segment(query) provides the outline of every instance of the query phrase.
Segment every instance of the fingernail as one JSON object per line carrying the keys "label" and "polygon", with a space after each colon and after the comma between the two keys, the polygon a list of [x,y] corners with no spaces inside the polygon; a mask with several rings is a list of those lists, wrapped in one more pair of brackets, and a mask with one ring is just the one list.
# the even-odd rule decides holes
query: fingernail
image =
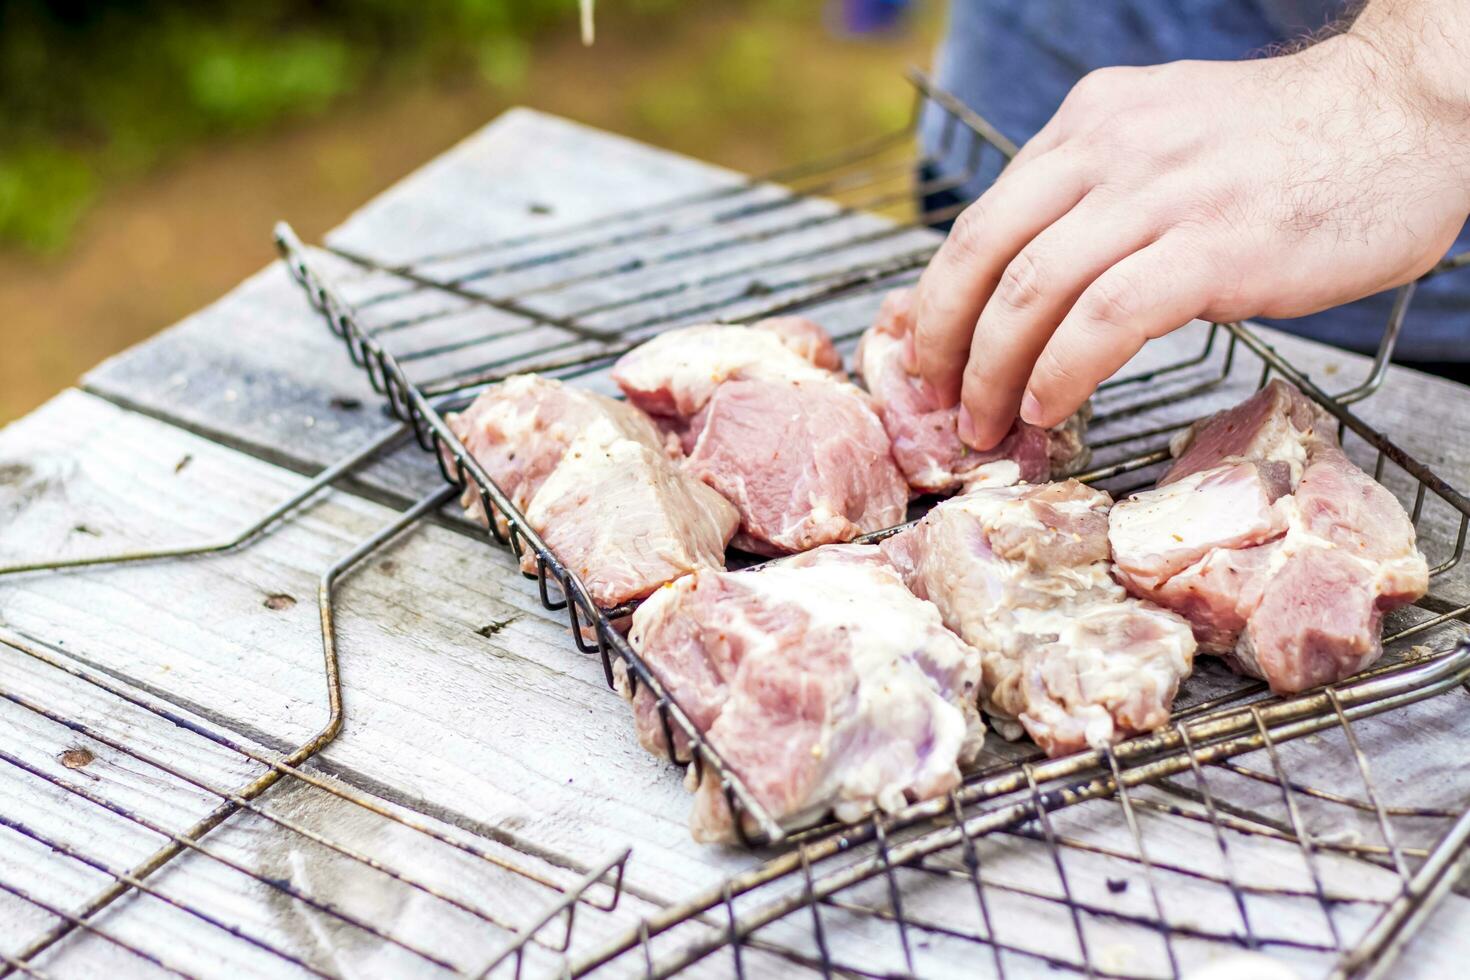
{"label": "fingernail", "polygon": [[959,410],[957,423],[958,433],[961,441],[968,445],[974,444],[975,438],[975,428],[973,419],[967,407],[962,405]]}
{"label": "fingernail", "polygon": [[1024,393],[1020,408],[1020,416],[1023,421],[1033,425],[1041,425],[1042,407],[1039,400],[1028,390]]}

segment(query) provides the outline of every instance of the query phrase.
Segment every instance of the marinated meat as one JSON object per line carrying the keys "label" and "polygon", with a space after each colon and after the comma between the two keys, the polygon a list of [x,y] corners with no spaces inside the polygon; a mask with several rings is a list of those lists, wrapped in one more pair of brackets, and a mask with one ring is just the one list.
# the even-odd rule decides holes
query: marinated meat
{"label": "marinated meat", "polygon": [[1257,468],[1272,501],[1292,491],[1304,474],[1310,446],[1336,444],[1331,416],[1313,403],[1287,382],[1277,379],[1243,403],[1194,424],[1175,437],[1170,448],[1176,460],[1158,484],[1171,484],[1198,472],[1230,463],[1249,463]]}
{"label": "marinated meat", "polygon": [[842,541],[901,522],[907,509],[908,487],[892,458],[888,438],[865,392],[842,379],[840,360],[826,335],[811,321],[783,317],[752,326],[696,326],[666,333],[624,356],[612,374],[632,401],[656,415],[664,429],[678,434],[689,457],[687,469],[734,502],[741,514],[740,548],[772,556]]}
{"label": "marinated meat", "polygon": [[907,510],[908,488],[890,457],[888,437],[859,389],[824,379],[818,382],[739,380],[726,382],[717,389],[704,412],[699,436],[688,457],[687,470],[735,504],[741,514],[741,529],[734,543],[745,550],[770,555],[801,551],[826,543],[849,541],[862,533],[900,524]]}
{"label": "marinated meat", "polygon": [[1077,470],[1085,464],[1090,455],[1082,441],[1087,411],[1079,412],[1054,429],[1046,430],[1018,421],[999,445],[983,453],[974,451],[960,441],[957,428],[958,405],[943,405],[930,386],[905,368],[905,348],[912,343],[913,317],[911,291],[897,290],[885,297],[874,325],[862,337],[857,356],[857,369],[872,397],[893,445],[893,455],[909,484],[920,493],[945,493],[988,486],[1005,486],[1021,481],[1036,483]]}
{"label": "marinated meat", "polygon": [[1380,656],[1382,613],[1420,598],[1427,590],[1428,566],[1416,547],[1413,525],[1394,496],[1355,466],[1338,446],[1331,418],[1291,385],[1277,379],[1245,402],[1193,426],[1172,447],[1177,459],[1156,488],[1116,504],[1111,514],[1109,535],[1119,575],[1130,591],[1181,613],[1191,621],[1202,650],[1223,656],[1243,673],[1265,679],[1276,692],[1290,693],[1335,681],[1366,668]]}
{"label": "marinated meat", "polygon": [[1233,463],[1196,472],[1144,494],[1138,494],[1116,505],[1110,535],[1115,556],[1128,580],[1146,588],[1157,588],[1216,549],[1241,549],[1267,542],[1284,534],[1288,523],[1284,509],[1275,505],[1272,490],[1255,463]]}
{"label": "marinated meat", "polygon": [[1018,724],[1051,756],[1104,745],[1166,724],[1179,681],[1191,671],[1195,641],[1185,620],[1150,603],[1130,598],[1112,578],[1107,536],[1109,496],[1071,480],[1060,483],[979,489],[936,505],[918,524],[884,541],[881,546],[914,593],[935,603],[950,628],[982,653],[984,668],[982,703],[1008,737],[1019,737]]}
{"label": "marinated meat", "polygon": [[842,379],[840,358],[827,334],[816,324],[802,318],[786,317],[763,320],[752,326],[709,324],[666,331],[621,357],[611,375],[632,403],[664,423],[687,422],[703,409],[723,381],[738,378],[749,380],[803,380]]}
{"label": "marinated meat", "polygon": [[[789,828],[813,822],[832,809],[841,820],[854,821],[877,808],[892,811],[908,802],[940,795],[955,787],[982,744],[984,730],[975,705],[981,670],[979,654],[944,627],[936,607],[913,596],[876,546],[832,545],[749,572],[699,571],[655,592],[634,614],[630,641],[698,729],[773,817]],[[690,823],[698,840],[730,840],[735,827],[718,782],[705,771]],[[639,742],[656,755],[667,751],[663,727],[646,685],[633,698]],[[688,745],[678,737],[678,757],[688,759]]]}
{"label": "marinated meat", "polygon": [[[445,420],[454,434],[516,508],[524,513],[537,490],[562,460],[570,443],[595,422],[607,422],[618,434],[661,454],[678,451],[645,414],[628,404],[532,374],[512,376],[483,392],[463,413],[449,414]],[[469,485],[460,501],[472,519],[486,519],[479,494]]]}
{"label": "marinated meat", "polygon": [[776,335],[784,345],[817,367],[837,373],[843,372],[843,361],[830,336],[821,326],[810,320],[799,316],[781,316],[759,321],[752,325],[752,329],[767,331]]}
{"label": "marinated meat", "polygon": [[[737,512],[723,497],[684,472],[661,451],[625,437],[606,419],[589,426],[568,448],[563,460],[541,485],[526,512],[527,521],[556,556],[581,578],[595,604],[607,609],[647,595],[660,586],[696,569],[723,568],[726,547],[739,521]],[[523,569],[535,571],[535,555],[528,549],[523,555]]]}

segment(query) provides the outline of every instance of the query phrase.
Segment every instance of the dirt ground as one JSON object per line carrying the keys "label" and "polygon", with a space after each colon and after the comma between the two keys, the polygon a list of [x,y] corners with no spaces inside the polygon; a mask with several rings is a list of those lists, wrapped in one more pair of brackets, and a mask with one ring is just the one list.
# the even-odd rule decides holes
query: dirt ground
{"label": "dirt ground", "polygon": [[926,65],[941,24],[934,8],[896,37],[851,39],[832,35],[813,8],[796,16],[776,4],[766,13],[675,18],[659,36],[604,20],[595,47],[584,50],[570,34],[549,39],[537,49],[526,79],[514,92],[498,92],[476,80],[448,79],[356,95],[326,116],[246,139],[202,147],[144,180],[107,191],[63,254],[50,260],[0,252],[0,423],[26,413],[102,360],[210,302],[271,259],[270,230],[276,219],[288,218],[304,237],[313,241],[367,199],[514,104],[529,105],[740,169],[764,170],[885,131],[906,117],[912,93],[900,75],[911,64]]}

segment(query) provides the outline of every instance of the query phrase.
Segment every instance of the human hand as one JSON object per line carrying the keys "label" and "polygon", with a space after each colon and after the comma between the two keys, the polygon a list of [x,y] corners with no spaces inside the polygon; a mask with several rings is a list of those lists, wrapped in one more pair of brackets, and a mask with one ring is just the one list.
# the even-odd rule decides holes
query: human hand
{"label": "human hand", "polygon": [[[964,212],[920,280],[912,365],[948,404],[961,401],[960,437],[979,450],[1003,439],[1016,416],[1039,426],[1054,426],[1074,411],[1146,342],[1197,318],[1217,321],[1306,315],[1409,281],[1427,271],[1449,248],[1470,210],[1470,99],[1458,50],[1470,51],[1470,18],[1441,0],[1378,1],[1350,31],[1292,55],[1246,62],[1179,62],[1152,68],[1110,68],[1087,75],[987,192]],[[1424,20],[1406,22],[1402,9],[1423,7],[1463,24],[1436,23],[1427,42]]]}

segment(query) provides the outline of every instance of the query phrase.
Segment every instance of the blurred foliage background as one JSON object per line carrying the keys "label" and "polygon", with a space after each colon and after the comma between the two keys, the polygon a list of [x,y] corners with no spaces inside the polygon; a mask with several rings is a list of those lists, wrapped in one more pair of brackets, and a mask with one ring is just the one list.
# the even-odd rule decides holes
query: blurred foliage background
{"label": "blurred foliage background", "polygon": [[905,119],[911,95],[900,74],[908,64],[926,63],[940,25],[938,4],[921,4],[888,33],[853,36],[844,31],[837,8],[814,0],[599,0],[596,45],[584,49],[577,38],[575,0],[142,0],[3,0],[0,4],[0,342],[0,422],[24,412],[101,359],[198,308],[270,259],[269,229],[276,218],[288,218],[306,235],[316,238],[358,204],[514,104],[530,105],[744,170],[766,169],[885,131]]}

